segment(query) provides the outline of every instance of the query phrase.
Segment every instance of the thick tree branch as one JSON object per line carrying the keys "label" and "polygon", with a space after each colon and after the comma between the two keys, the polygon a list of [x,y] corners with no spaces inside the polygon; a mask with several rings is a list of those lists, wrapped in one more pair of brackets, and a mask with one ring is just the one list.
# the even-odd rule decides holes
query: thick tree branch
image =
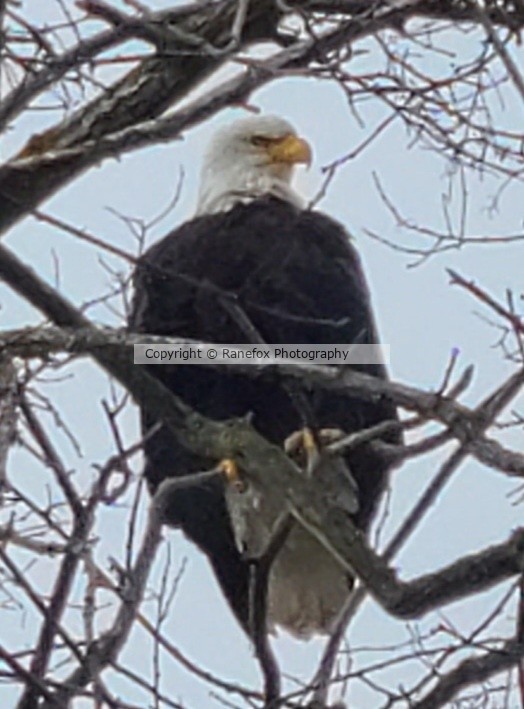
{"label": "thick tree branch", "polygon": [[[259,87],[289,75],[327,80],[343,91],[356,117],[365,99],[372,97],[389,113],[355,149],[332,163],[333,171],[355,157],[399,117],[415,141],[425,141],[465,169],[469,162],[483,171],[499,169],[512,180],[521,178],[520,133],[511,125],[496,125],[499,113],[491,112],[490,95],[524,91],[511,44],[524,24],[524,0],[439,0],[203,0],[155,14],[137,0],[114,5],[113,0],[77,0],[88,19],[72,15],[64,0],[56,0],[64,19],[57,26],[40,26],[0,0],[0,25],[6,82],[21,81],[0,105],[0,131],[26,110],[40,109],[52,92],[69,117],[30,139],[16,158],[0,168],[0,234],[71,180],[102,161],[154,144],[180,139],[183,132],[235,103],[244,104]],[[132,393],[139,405],[155,409],[185,447],[214,459],[234,457],[246,478],[264,494],[285,496],[293,524],[304,524],[349,573],[361,579],[352,603],[369,593],[388,611],[402,618],[417,617],[439,605],[470,596],[519,573],[524,565],[524,529],[506,541],[466,556],[435,572],[409,581],[401,580],[390,565],[391,557],[468,454],[501,473],[524,477],[524,454],[501,446],[493,437],[501,415],[522,389],[524,371],[518,371],[473,409],[458,402],[460,395],[446,384],[432,392],[374,379],[349,370],[303,364],[271,366],[273,375],[292,385],[309,383],[366,401],[388,400],[416,414],[400,423],[403,428],[436,420],[438,432],[408,446],[386,444],[381,426],[353,434],[343,442],[348,455],[358,446],[374,450],[393,466],[456,439],[456,445],[381,557],[370,549],[343,509],[334,508],[324,491],[297,470],[278,447],[272,446],[244,421],[218,423],[199,416],[130,359],[130,344],[167,340],[98,328],[8,251],[0,248],[0,277],[59,326],[0,333],[0,486],[10,443],[15,439],[16,407],[25,415],[32,439],[19,442],[54,472],[53,499],[43,510],[13,483],[4,499],[13,508],[13,524],[0,531],[5,543],[0,548],[9,579],[43,617],[26,656],[0,649],[12,678],[24,686],[20,707],[64,706],[85,690],[113,705],[100,675],[118,656],[134,620],[154,636],[157,644],[178,660],[177,652],[138,611],[148,569],[159,538],[159,518],[150,529],[137,568],[121,574],[124,584],[106,582],[123,601],[111,631],[94,642],[95,589],[85,600],[85,642],[73,641],[62,623],[80,560],[92,561],[83,556],[97,510],[109,500],[108,479],[115,460],[107,461],[87,498],[80,493],[29,410],[10,361],[15,356],[43,358],[54,351],[88,355]],[[459,644],[450,643],[432,664],[432,672],[410,689],[406,700],[418,707],[446,705],[462,690],[522,661],[522,632],[514,642],[462,640],[471,657],[442,675]],[[53,542],[36,541],[27,514],[60,538],[51,595],[46,599],[3,546],[16,543],[35,554],[53,549]],[[476,55],[455,62],[446,58],[428,72],[425,52],[439,53],[438,32],[461,33],[460,21],[475,29]],[[62,688],[49,677],[57,648],[72,654],[72,671]],[[355,41],[374,36],[379,53],[363,63],[349,61]],[[100,67],[131,62],[136,68],[110,86],[100,84]],[[238,74],[205,93],[194,90],[226,62]],[[511,326],[522,355],[522,323],[510,296],[508,308],[494,308]],[[238,692],[247,701],[261,696],[192,667],[190,671],[228,691]],[[438,232],[417,232],[456,249],[465,239],[465,210],[454,244]],[[155,705],[162,701],[157,663],[154,683],[132,679],[151,695]],[[492,308],[494,301],[479,287],[452,273],[452,278]],[[69,522],[60,527],[53,507],[58,492]],[[119,52],[130,37],[151,56]],[[264,367],[234,365],[243,376],[259,376]],[[111,28],[90,37],[94,20]],[[133,533],[129,534],[127,569],[131,568]],[[88,573],[94,590],[103,576]],[[405,699],[393,691],[389,696],[390,705]],[[399,33],[399,42],[390,41],[385,29]],[[326,706],[327,690],[313,697]],[[251,44],[264,43],[264,51],[248,51]],[[374,671],[368,664],[361,675],[365,680]],[[160,496],[150,513],[158,518]],[[323,681],[327,685],[332,671],[327,667]],[[177,484],[193,485],[190,476]],[[90,100],[98,85],[101,94]]]}
{"label": "thick tree branch", "polygon": [[[32,159],[5,165],[0,169],[0,232],[8,228],[71,179],[113,152],[96,150],[96,144],[105,137],[139,123],[154,119],[166,109],[193,89],[225,60],[226,55],[211,55],[193,43],[189,47],[179,43],[172,53],[147,59],[114,86],[65,121],[32,138],[19,156]],[[188,32],[215,46],[222,46],[228,42],[236,14],[237,0],[226,0],[204,6],[192,5],[193,13],[180,19],[181,11],[162,13],[159,22],[168,23],[173,20],[171,31]],[[251,4],[244,25],[244,42],[274,38],[275,27],[280,15],[272,0],[263,0]],[[54,159],[41,156],[63,150],[67,152]],[[86,142],[91,148],[77,149]],[[76,146],[76,150],[66,151]]]}
{"label": "thick tree branch", "polygon": [[438,709],[446,705],[464,688],[476,683],[484,682],[491,677],[503,671],[513,667],[524,657],[524,646],[516,640],[509,640],[498,649],[493,649],[478,657],[469,658],[463,661],[454,669],[440,677],[436,686],[423,698],[410,704],[412,709]]}
{"label": "thick tree branch", "polygon": [[[427,612],[435,607],[483,590],[522,571],[524,567],[524,531],[518,531],[506,542],[460,560],[439,571],[409,582],[401,582],[380,556],[371,550],[344,510],[335,508],[327,497],[325,488],[313,479],[305,479],[279,447],[269,444],[244,420],[221,423],[209,420],[192,410],[140,367],[133,365],[129,355],[102,347],[93,350],[92,355],[100,365],[128,389],[142,406],[154,408],[185,446],[217,461],[223,458],[234,458],[263,496],[276,489],[285,491],[293,515],[318,538],[347,570],[355,574],[364,582],[373,596],[386,610],[399,617],[414,617]],[[0,255],[0,275],[18,292],[58,324],[95,330],[84,316],[2,247]],[[432,402],[428,412],[443,406],[442,410],[451,419],[450,423],[467,433],[467,440],[473,441],[476,429],[457,422],[455,403],[428,394]]]}
{"label": "thick tree branch", "polygon": [[[103,159],[148,145],[177,138],[181,132],[208,118],[226,106],[245,101],[254,90],[292,70],[306,67],[312,62],[324,61],[333,52],[390,27],[397,27],[416,14],[418,5],[399,9],[389,9],[376,16],[346,21],[316,39],[308,37],[260,62],[248,61],[248,68],[237,77],[225,82],[205,96],[167,118],[156,120],[156,116],[179,99],[215,68],[217,59],[198,53],[194,60],[200,68],[191,73],[185,61],[180,76],[170,63],[179,59],[152,59],[149,67],[127,77],[97,104],[84,110],[65,124],[61,124],[36,137],[33,145],[28,145],[21,155],[25,158],[0,167],[0,235],[67,182]],[[268,22],[265,1],[249,5],[257,8],[253,27],[258,27],[255,20]],[[248,38],[255,39],[246,29]],[[246,17],[246,27],[250,26]]]}
{"label": "thick tree branch", "polygon": [[4,348],[0,345],[0,499],[3,493],[7,478],[7,474],[6,470],[8,453],[15,439],[17,415],[18,389],[16,371],[9,354],[5,352]]}
{"label": "thick tree branch", "polygon": [[[506,448],[497,441],[482,434],[486,421],[491,422],[492,406],[500,411],[518,394],[524,383],[524,370],[519,370],[491,395],[475,411],[446,396],[436,393],[422,391],[406,385],[374,378],[350,369],[300,363],[269,365],[262,362],[256,365],[237,363],[230,365],[247,376],[258,376],[262,370],[268,367],[286,377],[292,377],[328,389],[340,391],[365,400],[374,400],[378,397],[386,397],[395,404],[429,419],[437,420],[449,428],[449,434],[468,446],[468,452],[481,462],[498,471],[520,477],[524,476],[524,455]],[[8,348],[12,356],[33,357],[44,357],[51,353],[61,351],[95,355],[100,349],[125,354],[130,345],[150,343],[179,345],[186,344],[203,344],[193,340],[131,333],[109,329],[93,328],[86,318],[83,325],[79,323],[78,329],[45,327],[0,332],[0,347]],[[399,447],[377,441],[370,444],[380,453],[394,460],[402,459],[405,446]],[[3,259],[8,255],[10,261],[14,257],[0,245],[0,277],[12,269]],[[16,288],[22,271],[17,267],[6,279]],[[209,363],[209,366],[225,367],[229,365]],[[25,298],[29,291],[19,291]],[[447,441],[437,437],[437,443]],[[35,307],[39,307],[36,293]],[[419,452],[419,446],[415,446],[415,452]]]}
{"label": "thick tree branch", "polygon": [[[129,36],[136,36],[140,26],[165,28],[166,37],[171,34],[171,41],[167,41],[160,55],[148,58],[86,106],[81,108],[65,121],[33,138],[23,151],[32,155],[94,141],[139,122],[156,117],[204,79],[225,59],[226,55],[206,51],[207,46],[220,47],[228,43],[236,14],[237,0],[223,0],[211,3],[195,3],[166,11],[152,14],[137,23],[118,21],[113,12],[113,23]],[[252,4],[244,26],[244,43],[275,38],[275,27],[281,15],[271,0],[262,0]],[[93,10],[102,4],[85,2],[86,10],[91,4]]]}

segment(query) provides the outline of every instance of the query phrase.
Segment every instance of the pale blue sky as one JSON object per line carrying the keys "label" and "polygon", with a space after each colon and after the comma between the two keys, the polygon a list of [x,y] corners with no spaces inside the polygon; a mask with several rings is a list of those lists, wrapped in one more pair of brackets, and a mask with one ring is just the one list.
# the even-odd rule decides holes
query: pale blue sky
{"label": "pale blue sky", "polygon": [[[388,195],[402,213],[427,227],[443,228],[442,195],[447,189],[447,160],[417,146],[409,149],[404,128],[397,122],[356,159],[339,170],[319,208],[347,225],[363,258],[383,341],[390,344],[392,378],[427,389],[439,387],[452,347],[460,347],[459,369],[475,363],[475,379],[463,400],[474,405],[512,371],[494,347],[498,334],[477,315],[490,315],[464,291],[450,287],[445,269],[451,267],[474,279],[501,301],[507,287],[522,295],[522,246],[479,246],[435,256],[416,268],[408,268],[409,259],[368,238],[366,228],[399,243],[409,243],[410,236],[395,227],[375,188],[371,174],[377,173]],[[174,210],[147,234],[150,244],[193,214],[202,149],[214,127],[243,114],[236,108],[185,134],[180,142],[145,149],[93,169],[45,204],[42,209],[131,252],[136,248],[128,230],[107,208],[146,221],[163,210],[173,195],[182,168],[185,174],[181,197]],[[404,578],[434,569],[468,551],[505,538],[521,519],[521,510],[506,497],[517,483],[470,461],[460,470],[396,562]],[[232,618],[202,557],[175,532],[167,532],[175,568],[187,557],[186,569],[164,630],[167,636],[196,662],[220,676],[256,685],[258,673],[249,645]],[[255,92],[250,101],[262,111],[286,116],[315,149],[311,172],[298,174],[297,183],[306,197],[315,194],[321,182],[321,167],[356,147],[386,115],[375,100],[362,109],[366,125],[360,128],[347,108],[341,89],[329,83],[289,77]],[[78,305],[97,297],[111,282],[94,248],[28,218],[9,233],[5,242],[43,276],[54,282],[56,257],[59,263],[61,291]],[[68,369],[73,378],[43,386],[80,439],[84,457],[78,458],[62,434],[56,433],[57,443],[82,486],[92,479],[94,463],[103,463],[113,450],[99,401],[109,393],[108,381],[92,364],[78,363]],[[498,235],[522,232],[522,187],[509,186],[502,195],[497,213],[487,213],[487,200],[500,186],[500,181],[470,174],[467,234]],[[391,510],[384,532],[390,535],[444,458],[441,452],[409,464],[393,476]],[[405,624],[390,619],[369,601],[352,627],[350,645],[378,647],[409,639]],[[163,690],[193,709],[220,706],[206,686],[194,680],[172,660],[163,656]],[[105,510],[98,523],[96,557],[106,568],[108,555],[123,558],[129,509]],[[285,672],[308,680],[322,642],[298,643],[283,635],[274,643]],[[50,477],[25,456],[15,451],[11,463],[11,476],[37,499],[46,499]],[[32,613],[4,612],[2,639],[9,648],[29,645],[36,626]],[[503,592],[497,589],[466,604],[453,604],[444,612],[466,632]],[[19,326],[40,319],[0,284],[0,328]],[[8,156],[33,133],[56,119],[56,115],[37,112],[20,122],[4,140],[2,155]],[[121,659],[141,671],[152,667],[150,642],[139,629],[133,635]],[[496,112],[507,126],[521,125],[522,107],[510,87],[504,90],[505,110]],[[447,34],[447,46],[465,53],[476,51],[481,35]],[[365,685],[354,682],[349,695],[352,709],[378,707]],[[354,72],[377,61],[376,44],[368,40],[357,48],[368,51],[349,65]],[[415,665],[382,676],[394,686],[403,681],[408,687],[421,668]],[[50,562],[41,558],[30,573],[43,590],[51,583]],[[122,423],[129,443],[138,437],[137,410],[129,406]],[[106,308],[98,306],[88,312],[95,322],[121,324]],[[123,697],[138,704],[144,697],[119,680]],[[127,274],[129,265],[105,253],[102,260]],[[0,686],[0,703],[12,701],[11,689]],[[434,615],[421,621],[420,628],[434,627],[440,620]],[[523,438],[514,432],[503,437],[517,447]],[[461,206],[456,199],[451,208],[457,224]],[[68,613],[74,626],[81,620],[77,610]],[[499,625],[499,632],[511,632],[511,622]],[[142,610],[153,618],[154,608],[146,603]],[[148,5],[163,8],[170,3],[157,1]],[[77,601],[81,600],[83,579],[79,580]],[[438,70],[429,61],[426,71]],[[111,608],[100,615],[111,618]],[[162,572],[158,563],[154,579]]]}

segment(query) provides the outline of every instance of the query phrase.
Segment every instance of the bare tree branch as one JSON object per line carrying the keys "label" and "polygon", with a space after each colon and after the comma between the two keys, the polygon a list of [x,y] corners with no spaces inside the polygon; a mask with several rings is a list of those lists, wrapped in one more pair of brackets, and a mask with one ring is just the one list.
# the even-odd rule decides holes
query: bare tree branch
{"label": "bare tree branch", "polygon": [[[77,669],[63,682],[62,687],[56,690],[52,696],[52,701],[62,706],[66,705],[75,695],[82,688],[91,682],[106,667],[115,660],[126,641],[136,616],[138,607],[142,599],[149,572],[155,558],[157,550],[161,540],[161,520],[153,503],[151,507],[148,524],[143,540],[142,545],[131,573],[127,576],[125,586],[122,590],[122,602],[120,608],[110,629],[94,642],[90,646],[87,650],[84,663]],[[44,702],[43,707],[53,707],[53,702],[49,705]],[[26,705],[20,704],[20,709]]]}
{"label": "bare tree branch", "polygon": [[[412,582],[399,582],[394,573],[366,544],[343,510],[333,509],[326,497],[326,490],[315,481],[303,479],[280,449],[268,443],[244,421],[214,422],[196,413],[140,368],[132,365],[129,358],[102,348],[93,353],[95,359],[127,388],[141,405],[152,405],[184,445],[195,451],[205,451],[217,460],[234,457],[258,489],[274,488],[286,490],[291,510],[298,520],[328,548],[345,568],[359,576],[376,599],[390,612],[399,617],[412,617],[426,612],[437,605],[480,591],[519,572],[524,541],[524,533],[518,532],[507,542],[470,557],[466,557],[435,574],[430,574]],[[0,263],[0,275],[37,307],[59,324],[89,328],[89,321],[80,314],[63,298],[42,282],[3,248]],[[432,395],[426,395],[422,398],[432,404],[422,408],[427,413],[439,412],[439,418],[446,419],[460,440],[473,442],[481,430],[482,416],[473,427],[457,421],[456,404]],[[524,380],[524,370],[520,370],[494,398],[511,394]],[[358,375],[371,385],[375,379]],[[388,394],[384,385],[380,394]]]}
{"label": "bare tree branch", "polygon": [[15,439],[17,415],[18,386],[17,382],[16,371],[11,359],[5,352],[3,348],[0,348],[0,464],[0,497],[3,493],[7,478],[7,461],[9,450]]}
{"label": "bare tree branch", "polygon": [[502,670],[513,667],[520,661],[524,653],[524,648],[521,643],[516,640],[512,640],[502,644],[500,648],[492,650],[479,657],[470,658],[460,663],[455,669],[440,677],[436,687],[419,701],[415,701],[412,705],[414,709],[437,709],[447,704],[462,688],[480,681],[485,681]]}
{"label": "bare tree branch", "polygon": [[[200,416],[132,361],[131,345],[141,343],[202,344],[97,327],[69,300],[51,287],[10,250],[0,246],[0,280],[45,316],[49,325],[0,331],[0,485],[7,520],[0,527],[0,605],[24,614],[29,608],[40,622],[19,648],[0,647],[6,681],[18,686],[20,708],[64,706],[79,696],[96,706],[132,707],[114,695],[110,679],[118,672],[149,705],[181,707],[161,686],[161,659],[175,662],[222,695],[216,701],[248,705],[307,706],[326,709],[334,683],[361,683],[384,706],[434,707],[486,701],[486,696],[509,709],[513,696],[496,677],[518,665],[522,684],[522,609],[519,605],[514,640],[506,630],[514,586],[488,605],[474,631],[466,632],[441,610],[443,604],[470,598],[523,572],[524,531],[502,527],[504,541],[478,548],[414,579],[401,579],[390,564],[462,463],[470,457],[500,474],[501,489],[509,476],[524,477],[524,453],[509,438],[524,420],[519,408],[524,379],[523,323],[518,290],[507,290],[504,302],[480,285],[450,270],[451,283],[459,285],[490,311],[503,355],[513,368],[471,405],[462,403],[473,369],[457,374],[453,355],[442,382],[430,390],[372,378],[346,368],[271,363],[271,374],[296,389],[310,386],[365,401],[388,400],[412,414],[400,422],[387,422],[347,436],[330,447],[331,453],[371,450],[394,467],[434,451],[440,456],[427,488],[399,515],[386,498],[377,540],[394,514],[396,531],[381,556],[370,547],[354,527],[345,509],[335,507],[319,484],[300,472],[280,447],[271,445],[246,421],[215,422]],[[340,169],[401,130],[411,147],[433,151],[445,165],[446,194],[442,198],[443,229],[402,216],[412,210],[395,206],[376,177],[379,198],[398,226],[417,241],[407,245],[379,234],[375,238],[399,252],[414,255],[418,266],[439,252],[450,258],[463,245],[501,247],[522,241],[521,224],[470,229],[470,175],[499,179],[490,205],[495,209],[502,193],[523,180],[522,135],[512,110],[524,97],[518,37],[524,26],[523,0],[267,0],[201,0],[155,12],[138,0],[53,1],[41,7],[43,22],[22,1],[0,0],[1,89],[0,130],[12,132],[19,152],[0,168],[0,234],[28,215],[115,257],[126,267],[137,264],[134,255],[67,218],[41,213],[39,204],[102,161],[183,137],[190,129],[233,105],[256,111],[248,103],[260,88],[287,78],[328,83],[345,101],[349,119],[366,131],[329,160],[315,203],[328,194]],[[168,571],[164,570],[159,590],[150,587],[159,613],[156,624],[138,610],[160,538],[163,493],[159,489],[137,560],[133,551],[144,498],[129,459],[140,450],[145,440],[128,441],[121,413],[130,397],[113,392],[101,405],[113,452],[84,471],[76,471],[44,417],[60,427],[78,460],[82,442],[48,391],[46,379],[61,380],[79,356],[89,356],[140,404],[155,410],[184,446],[215,461],[232,456],[251,485],[286,499],[290,523],[304,525],[360,584],[346,608],[350,619],[367,593],[392,615],[404,620],[440,610],[438,622],[410,624],[408,643],[381,649],[380,661],[358,664],[359,647],[337,653],[344,626],[333,636],[317,678],[281,698],[263,622],[264,588],[253,585],[259,617],[257,642],[266,652],[266,697],[236,679],[224,680],[191,661],[163,633]],[[121,562],[114,559],[109,574],[94,560],[108,542],[96,536],[107,506],[123,508],[130,503],[130,527]],[[118,659],[135,623],[153,641],[152,678]],[[42,474],[37,491],[5,468],[14,441]],[[406,663],[422,668],[410,687],[382,680],[381,672]],[[106,633],[96,631],[100,597],[106,592],[116,599],[116,617]],[[223,475],[220,467],[167,485],[189,486]],[[245,318],[228,293],[214,292],[240,327]],[[148,223],[123,217],[142,250]],[[53,570],[44,590],[34,572],[40,555]],[[126,310],[128,273],[113,272],[109,268]],[[235,372],[247,377],[267,375],[264,366],[234,364]],[[88,577],[81,609],[71,604],[82,572]],[[407,444],[387,444],[381,437],[400,428],[406,432]],[[79,639],[70,629],[70,613],[78,613],[83,634]],[[90,302],[113,308],[113,301],[95,292]],[[29,137],[26,125],[48,125]]]}
{"label": "bare tree branch", "polygon": [[[420,414],[429,419],[434,419],[449,427],[450,434],[469,447],[471,454],[488,466],[510,475],[524,476],[524,456],[501,445],[498,441],[478,434],[489,418],[485,405],[491,397],[475,412],[447,396],[419,390],[400,383],[380,380],[346,368],[301,363],[285,364],[260,364],[234,363],[235,370],[254,378],[267,366],[286,376],[291,376],[328,389],[344,391],[348,394],[365,399],[372,399],[377,396],[387,397],[397,405]],[[130,333],[105,329],[93,328],[87,319],[78,320],[78,329],[34,328],[0,333],[0,343],[14,355],[29,357],[44,356],[50,352],[65,351],[73,353],[87,353],[97,358],[100,350],[127,355],[130,345],[150,343],[180,345],[185,344],[198,345],[203,343],[192,340]],[[43,310],[39,296],[34,290],[35,280],[28,290],[20,276],[27,268],[18,262],[12,273],[13,256],[9,254],[9,264],[2,259],[8,252],[0,246],[0,273],[15,289],[56,322],[60,320],[65,301],[60,295],[41,282],[37,290],[43,287],[51,301],[58,299],[49,310]],[[520,369],[498,390],[491,395],[497,399],[502,394],[506,405],[520,390],[524,383],[524,374]],[[379,452],[394,459],[403,460],[405,450],[378,441],[373,444]],[[421,452],[425,446],[415,446],[414,453]],[[436,443],[442,443],[446,440],[437,438]],[[209,363],[209,366],[229,366]]]}

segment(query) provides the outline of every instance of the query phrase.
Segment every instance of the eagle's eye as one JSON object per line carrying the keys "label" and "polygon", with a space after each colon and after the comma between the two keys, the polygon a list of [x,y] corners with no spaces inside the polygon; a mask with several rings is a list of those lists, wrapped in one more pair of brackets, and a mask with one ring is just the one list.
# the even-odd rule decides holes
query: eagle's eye
{"label": "eagle's eye", "polygon": [[272,142],[270,138],[259,135],[255,135],[251,137],[250,141],[253,146],[260,147],[266,147]]}

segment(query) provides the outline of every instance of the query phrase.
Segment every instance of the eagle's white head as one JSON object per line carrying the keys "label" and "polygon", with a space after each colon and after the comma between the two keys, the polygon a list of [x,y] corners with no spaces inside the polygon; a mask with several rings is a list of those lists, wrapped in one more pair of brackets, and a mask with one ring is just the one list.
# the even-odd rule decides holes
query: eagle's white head
{"label": "eagle's white head", "polygon": [[264,195],[272,195],[302,207],[302,200],[290,185],[295,165],[299,163],[307,164],[311,163],[311,149],[307,142],[299,137],[289,122],[277,116],[258,116],[239,120],[228,126],[219,130],[212,139],[204,157],[197,208],[197,215],[226,211],[239,202],[248,202]]}

